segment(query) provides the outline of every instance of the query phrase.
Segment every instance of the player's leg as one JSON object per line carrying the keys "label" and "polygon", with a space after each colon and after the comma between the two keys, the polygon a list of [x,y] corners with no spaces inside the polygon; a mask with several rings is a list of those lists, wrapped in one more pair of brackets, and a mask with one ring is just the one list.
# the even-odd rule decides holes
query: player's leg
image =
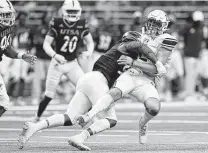
{"label": "player's leg", "polygon": [[[79,81],[79,82],[77,86],[77,89],[86,93],[87,96],[88,94],[89,99],[92,103],[93,104],[103,95],[107,92],[109,91],[109,89],[106,78],[104,77],[102,73],[95,71],[94,71],[86,74],[85,74],[84,78],[87,78],[87,81],[83,79],[83,76]],[[68,143],[73,146],[81,150],[90,150],[90,148],[85,146],[83,143],[85,139],[86,139],[92,135],[109,128],[111,126],[115,125],[115,121],[112,120],[115,118],[116,121],[116,116],[114,117],[114,116],[108,119],[106,119],[96,120],[88,129],[83,131],[82,133],[72,137],[70,137]],[[115,111],[108,111],[112,114],[114,113],[115,115]],[[80,82],[81,82],[83,86],[80,89]],[[104,115],[102,116],[106,116],[108,115]]]}
{"label": "player's leg", "polygon": [[37,105],[40,99],[41,92],[42,82],[42,81],[46,74],[44,70],[44,61],[41,59],[39,59],[34,66],[34,75],[32,83],[32,87],[33,91],[32,94],[32,98],[33,98],[31,103],[34,105]]}
{"label": "player's leg", "polygon": [[72,83],[73,84],[76,86],[78,81],[84,74],[83,70],[82,69],[76,60],[72,61],[72,62],[68,64],[68,69],[64,70],[66,74]]}
{"label": "player's leg", "polygon": [[7,95],[6,88],[2,77],[0,74],[0,117],[8,110],[9,106],[9,96]]}
{"label": "player's leg", "polygon": [[56,92],[56,88],[58,84],[63,73],[59,68],[59,64],[53,59],[52,60],[49,67],[47,76],[46,81],[46,85],[45,96],[43,100],[39,103],[39,105],[36,117],[35,121],[36,120],[37,122],[42,115],[44,111],[49,103],[54,97]]}
{"label": "player's leg", "polygon": [[143,102],[145,107],[145,111],[143,115],[140,120],[139,125],[139,139],[141,144],[142,144],[146,143],[147,139],[148,126],[148,122],[152,119],[159,113],[161,106],[159,96],[157,91],[155,87],[151,84],[147,84],[136,88],[131,94],[135,97],[136,97],[138,101]]}
{"label": "player's leg", "polygon": [[20,135],[18,144],[20,149],[22,149],[27,141],[37,132],[40,130],[41,130],[54,127],[63,126],[71,126],[75,124],[76,122],[76,116],[81,115],[85,113],[90,109],[91,105],[91,104],[87,96],[83,93],[79,91],[77,91],[71,101],[68,106],[68,108],[65,114],[56,114],[49,117],[39,122],[35,123],[31,122],[27,122],[23,125],[23,129]]}
{"label": "player's leg", "polygon": [[[79,149],[80,150],[84,151],[85,150],[91,150],[90,148],[82,147],[85,140],[96,134],[106,130],[114,127],[117,123],[117,118],[115,112],[115,108],[113,105],[109,110],[105,111],[102,112],[98,114],[98,118],[100,118],[94,122],[85,130],[84,130],[79,134],[76,135],[69,138],[68,143],[73,146]],[[78,140],[80,141],[77,141]],[[78,142],[80,143],[77,143]]]}
{"label": "player's leg", "polygon": [[113,88],[111,88],[109,92],[106,93],[101,97],[99,99],[88,113],[81,118],[80,117],[80,122],[86,122],[91,119],[97,114],[105,110],[110,107],[110,105],[117,101],[118,100],[122,98],[122,96],[123,96],[130,92],[134,87],[135,86],[133,81],[132,78],[132,76],[128,73],[130,72],[125,72],[119,77],[115,83]]}

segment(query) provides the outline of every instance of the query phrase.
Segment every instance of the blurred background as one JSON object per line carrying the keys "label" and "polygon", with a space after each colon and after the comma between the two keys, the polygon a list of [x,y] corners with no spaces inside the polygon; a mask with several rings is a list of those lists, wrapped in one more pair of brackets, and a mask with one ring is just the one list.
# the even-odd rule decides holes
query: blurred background
{"label": "blurred background", "polygon": [[[84,0],[80,0],[82,8],[82,18],[86,18],[89,22],[92,35],[96,45],[95,48],[94,56],[98,57],[109,49],[126,31],[133,30],[141,31],[146,16],[151,10],[160,9],[164,11],[168,14],[170,22],[168,32],[175,36],[179,41],[172,56],[171,63],[171,67],[168,74],[157,87],[160,93],[162,102],[187,101],[194,102],[203,101],[207,101],[208,95],[208,6],[208,1],[200,1],[196,0],[188,1],[169,0],[163,1],[158,0],[146,1],[114,1],[100,0],[94,1]],[[41,1],[39,0],[28,1],[20,0],[11,0],[17,12],[16,27],[16,33],[13,40],[13,46],[19,51],[29,51],[39,57],[38,61],[35,66],[31,66],[24,63],[20,60],[11,60],[5,57],[0,64],[0,73],[4,78],[7,88],[8,93],[11,99],[13,105],[37,105],[39,101],[44,94],[45,83],[45,79],[50,61],[50,59],[44,52],[42,47],[44,39],[48,29],[48,23],[52,17],[59,14],[59,9],[64,1],[48,0]],[[57,89],[57,94],[56,99],[51,103],[68,103],[74,92],[74,88],[67,78],[63,78]],[[121,102],[127,103],[136,101],[132,97],[126,96]],[[80,47],[80,51],[87,49],[83,47]],[[162,54],[159,56],[162,58]]]}

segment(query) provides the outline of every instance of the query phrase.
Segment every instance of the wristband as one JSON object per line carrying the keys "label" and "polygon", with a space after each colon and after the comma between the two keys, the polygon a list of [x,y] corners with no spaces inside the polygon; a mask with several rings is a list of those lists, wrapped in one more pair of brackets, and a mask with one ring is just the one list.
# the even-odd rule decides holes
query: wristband
{"label": "wristband", "polygon": [[25,53],[21,52],[17,54],[17,58],[19,59],[23,59],[22,58]]}
{"label": "wristband", "polygon": [[56,52],[52,57],[53,59],[56,55]]}

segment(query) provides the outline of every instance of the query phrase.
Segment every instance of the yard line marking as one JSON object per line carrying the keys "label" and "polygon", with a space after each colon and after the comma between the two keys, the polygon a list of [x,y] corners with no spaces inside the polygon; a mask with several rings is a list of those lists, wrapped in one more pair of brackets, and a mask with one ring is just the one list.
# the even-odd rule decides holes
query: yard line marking
{"label": "yard line marking", "polygon": [[115,135],[117,134],[113,135],[115,134],[109,135],[103,135],[100,134],[96,136],[105,137],[129,137],[129,135]]}
{"label": "yard line marking", "polygon": [[[157,117],[161,116],[172,117],[176,116],[180,117],[178,116],[182,117],[185,116],[185,117],[198,116],[196,117],[200,116],[198,117],[204,116],[208,116],[208,113],[204,113],[192,112],[191,113],[187,112],[170,112],[172,113],[168,112],[160,112],[157,116]],[[145,113],[131,112],[117,112],[116,114],[119,116],[140,116],[144,114]]]}
{"label": "yard line marking", "polygon": [[[84,142],[87,144],[134,144],[134,143],[137,144],[139,143],[137,142],[132,142],[132,143],[128,142],[117,142],[119,141],[115,142],[102,142],[92,141],[90,142]],[[51,144],[52,143],[53,144],[57,142],[58,143],[64,144],[62,143],[66,144],[66,142],[62,142],[58,141],[60,142],[54,141],[50,141],[44,142],[46,141],[42,142],[41,140],[41,143],[46,143],[47,145],[47,143]],[[40,143],[40,141],[30,141],[27,143]]]}
{"label": "yard line marking", "polygon": [[[162,105],[161,106],[165,108],[169,107],[173,108],[174,107],[181,107],[185,106],[190,107],[203,106],[201,107],[206,106],[208,106],[208,103],[206,102],[194,102],[194,103],[178,101],[179,102],[173,101],[175,102],[167,103],[162,103]],[[127,103],[129,104],[121,103],[117,103],[116,105],[116,109],[120,110],[127,109],[144,109],[144,105],[142,103],[134,102],[132,103]],[[23,106],[25,107],[19,106],[12,106],[10,110],[22,110],[26,111],[31,110],[35,110],[35,112],[38,108],[38,106]],[[47,108],[47,110],[66,110],[68,106],[68,104],[59,104],[57,105],[49,105]]]}
{"label": "yard line marking", "polygon": [[[204,113],[200,112],[170,112],[172,113],[168,112],[161,112],[158,114],[158,118],[159,116],[172,117],[201,117],[208,116],[208,113],[202,112]],[[142,116],[143,114],[143,112],[138,112],[134,111],[128,112],[120,112],[118,110],[116,114],[119,116],[129,116],[133,117]],[[23,115],[34,115],[34,112],[32,111],[9,111],[5,114],[8,115],[14,115],[18,116]],[[52,114],[60,113],[63,111],[48,110],[44,112],[44,117],[48,116]]]}
{"label": "yard line marking", "polygon": [[167,133],[148,133],[148,135],[156,135],[161,136],[159,135],[166,136],[171,136],[169,135],[173,136],[176,135],[177,136],[182,134]]}
{"label": "yard line marking", "polygon": [[0,141],[17,141],[17,139],[11,138],[0,138]]}
{"label": "yard line marking", "polygon": [[[138,144],[138,142],[117,142],[119,141],[115,142],[108,142],[110,141],[106,142],[102,142],[93,141],[89,142],[84,142],[87,144]],[[57,141],[59,142],[55,141],[46,141],[48,142],[44,141],[38,141],[30,140],[32,141],[28,141],[28,144],[32,143],[36,143],[39,144],[37,143],[46,144],[67,144],[67,142],[63,142]],[[167,145],[186,145],[201,144],[208,144],[208,142],[188,142],[186,143],[165,143]],[[5,140],[0,140],[0,142],[12,142],[13,144],[13,141]],[[157,145],[164,144],[164,143],[157,143]]]}
{"label": "yard line marking", "polygon": [[[101,135],[97,135],[95,136],[106,137],[128,137],[131,135],[123,135],[113,134],[109,135],[99,134]],[[148,135],[154,135],[161,136],[159,135],[164,136],[169,136],[172,135],[170,136],[176,135],[177,136],[182,134],[178,134],[164,133],[148,133]],[[59,136],[61,137],[57,136],[39,136],[45,138],[49,138],[60,139],[58,138],[63,139],[67,139],[70,137],[63,137]]]}
{"label": "yard line marking", "polygon": [[197,144],[208,144],[208,142],[189,142],[185,143],[175,143],[173,144],[180,145],[189,145],[192,144],[190,145]]}
{"label": "yard line marking", "polygon": [[[113,135],[105,135],[101,134],[103,135],[99,134],[101,135],[97,135],[95,136],[106,137],[129,137],[129,135],[115,135],[117,134]],[[70,136],[66,137],[63,137],[59,136],[61,137],[57,136],[39,136],[45,138],[59,139],[68,139],[69,137]]]}
{"label": "yard line marking", "polygon": [[[208,124],[208,121],[192,120],[152,120],[149,122],[154,124],[163,123],[172,123],[176,124],[174,123],[181,124]],[[28,121],[29,121],[33,118],[29,117],[26,117],[14,116],[5,116],[2,118],[0,118],[0,122],[7,121],[5,122],[9,122],[13,121],[11,122],[17,121],[15,122],[25,121],[23,122]],[[118,123],[129,124],[129,123],[134,124],[132,123],[137,123],[140,121],[136,119],[137,120],[118,120]]]}
{"label": "yard line marking", "polygon": [[[207,134],[208,136],[208,131],[203,132],[201,131],[149,131],[149,133],[164,133],[179,134]],[[58,128],[60,129],[48,129],[42,130],[45,132],[80,132],[84,130],[80,129],[62,129]],[[104,131],[104,133],[138,133],[138,130],[107,130],[109,131]],[[0,128],[0,131],[20,131],[23,129],[19,128]]]}
{"label": "yard line marking", "polygon": [[[208,121],[200,121],[196,120],[198,121],[194,120],[151,120],[150,123],[158,124],[159,123],[172,123],[176,124],[174,123],[181,124],[208,124]],[[122,123],[138,123],[138,120],[120,120],[117,122]]]}

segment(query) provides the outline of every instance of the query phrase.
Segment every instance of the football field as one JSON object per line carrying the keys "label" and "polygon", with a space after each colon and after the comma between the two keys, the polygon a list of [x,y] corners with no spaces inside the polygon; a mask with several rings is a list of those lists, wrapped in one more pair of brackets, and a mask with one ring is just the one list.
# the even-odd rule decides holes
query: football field
{"label": "football field", "polygon": [[[147,144],[143,145],[139,144],[138,139],[138,122],[144,110],[143,105],[138,103],[118,104],[116,106],[118,121],[117,126],[112,129],[94,136],[87,140],[85,144],[91,148],[91,152],[100,153],[100,152],[107,153],[111,153],[115,152],[120,153],[124,152],[129,153],[199,153],[203,152],[208,153],[208,102],[195,103],[174,102],[176,103],[162,103],[162,108],[160,114],[150,122],[149,127],[148,139]],[[34,115],[36,108],[35,106],[13,106],[0,120],[0,153],[62,153],[81,152],[67,144],[67,138],[78,133],[82,130],[79,126],[54,128],[38,132],[38,133],[31,138],[26,146],[21,150],[18,149],[17,143],[17,139],[24,122],[30,120]],[[60,105],[50,105],[44,115],[44,117],[59,113],[64,113],[66,109],[67,105],[64,104]]]}

